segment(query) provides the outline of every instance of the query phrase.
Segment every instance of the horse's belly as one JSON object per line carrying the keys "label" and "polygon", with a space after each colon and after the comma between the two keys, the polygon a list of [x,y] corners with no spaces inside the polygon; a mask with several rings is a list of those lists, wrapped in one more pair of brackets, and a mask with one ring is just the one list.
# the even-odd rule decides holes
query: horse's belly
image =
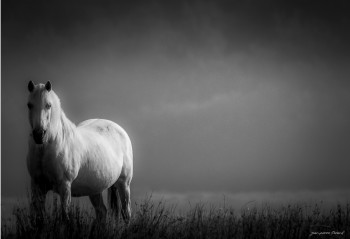
{"label": "horse's belly", "polygon": [[92,160],[85,166],[81,168],[76,179],[72,183],[71,190],[72,196],[83,196],[92,195],[100,193],[114,184],[118,179],[120,175],[122,166],[122,159],[116,158],[104,159],[98,159],[104,161],[104,163],[98,162],[91,162]]}
{"label": "horse's belly", "polygon": [[84,122],[78,127],[84,139],[84,146],[88,149],[83,159],[77,178],[73,181],[71,190],[73,196],[83,196],[96,194],[100,193],[114,184],[120,176],[123,165],[123,159],[125,152],[125,144],[123,134],[119,132],[119,129],[115,123],[103,120],[91,120],[84,123]]}

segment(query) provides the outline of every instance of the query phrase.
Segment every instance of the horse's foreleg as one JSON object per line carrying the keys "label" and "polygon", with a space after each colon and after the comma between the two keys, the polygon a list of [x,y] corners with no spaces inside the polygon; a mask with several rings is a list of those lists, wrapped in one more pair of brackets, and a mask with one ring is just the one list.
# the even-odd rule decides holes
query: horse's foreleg
{"label": "horse's foreleg", "polygon": [[59,192],[61,200],[61,202],[62,216],[64,221],[67,222],[69,221],[68,214],[69,207],[71,202],[71,182],[67,181],[68,182],[63,182],[59,187]]}
{"label": "horse's foreleg", "polygon": [[38,184],[33,180],[31,182],[31,195],[30,210],[31,214],[35,216],[36,223],[40,226],[39,224],[43,223],[45,207],[46,193],[47,195],[48,190],[45,186]]}

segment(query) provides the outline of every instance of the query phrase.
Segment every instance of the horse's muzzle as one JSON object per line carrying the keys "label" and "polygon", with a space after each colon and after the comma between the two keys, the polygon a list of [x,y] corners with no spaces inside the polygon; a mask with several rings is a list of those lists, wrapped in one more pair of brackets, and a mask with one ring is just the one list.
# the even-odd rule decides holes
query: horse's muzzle
{"label": "horse's muzzle", "polygon": [[43,141],[46,131],[42,129],[37,129],[33,130],[33,137],[36,144],[43,144]]}

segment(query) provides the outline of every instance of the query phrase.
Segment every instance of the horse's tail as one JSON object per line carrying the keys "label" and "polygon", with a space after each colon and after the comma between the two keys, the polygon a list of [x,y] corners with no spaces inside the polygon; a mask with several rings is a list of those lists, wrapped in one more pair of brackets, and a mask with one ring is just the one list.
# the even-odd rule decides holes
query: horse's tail
{"label": "horse's tail", "polygon": [[111,208],[113,215],[114,216],[118,222],[120,217],[121,211],[121,204],[119,195],[116,184],[113,184],[108,190],[108,199],[109,207]]}

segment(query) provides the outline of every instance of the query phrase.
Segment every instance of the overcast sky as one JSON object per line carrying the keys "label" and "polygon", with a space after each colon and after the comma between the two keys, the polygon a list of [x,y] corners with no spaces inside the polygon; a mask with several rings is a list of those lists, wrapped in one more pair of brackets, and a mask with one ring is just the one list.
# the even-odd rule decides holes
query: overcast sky
{"label": "overcast sky", "polygon": [[176,1],[172,3],[163,1],[108,1],[95,3],[84,1],[2,1],[1,144],[1,197],[14,197],[26,195],[29,179],[25,163],[29,125],[27,117],[27,84],[30,79],[37,83],[51,81],[54,90],[60,98],[66,115],[75,123],[91,118],[105,118],[117,122],[130,134],[134,149],[134,176],[132,187],[134,195],[150,191],[168,194],[185,195],[189,193],[217,193],[294,192],[307,191],[315,193],[325,191],[349,192],[350,188],[350,21],[349,8],[345,1]]}

